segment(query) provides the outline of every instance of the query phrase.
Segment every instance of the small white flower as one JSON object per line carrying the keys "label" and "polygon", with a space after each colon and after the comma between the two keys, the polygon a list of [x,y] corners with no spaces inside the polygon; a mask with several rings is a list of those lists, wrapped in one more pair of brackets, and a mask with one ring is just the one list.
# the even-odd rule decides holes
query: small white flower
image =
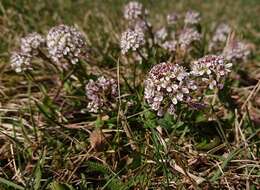
{"label": "small white flower", "polygon": [[166,88],[167,92],[171,92],[172,90],[173,89],[169,86]]}
{"label": "small white flower", "polygon": [[178,85],[177,84],[173,84],[172,87],[175,91],[176,90],[178,89]]}
{"label": "small white flower", "polygon": [[183,99],[183,94],[181,93],[177,93],[176,98],[180,101],[184,100]]}
{"label": "small white flower", "polygon": [[174,115],[175,113],[175,105],[173,104],[171,104],[168,109],[168,113],[171,115]]}
{"label": "small white flower", "polygon": [[215,88],[217,84],[216,80],[212,80],[209,85],[209,87],[212,91],[214,88],[214,86]]}
{"label": "small white flower", "polygon": [[177,98],[174,97],[171,99],[173,104],[176,105],[178,103]]}
{"label": "small white flower", "polygon": [[189,92],[189,89],[187,88],[182,88],[182,92],[186,94],[190,93]]}

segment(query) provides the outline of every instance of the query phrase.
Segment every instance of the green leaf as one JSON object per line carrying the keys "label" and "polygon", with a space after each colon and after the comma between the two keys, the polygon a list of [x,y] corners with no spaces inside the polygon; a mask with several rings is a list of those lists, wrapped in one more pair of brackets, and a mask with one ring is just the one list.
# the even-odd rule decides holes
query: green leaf
{"label": "green leaf", "polygon": [[159,125],[163,128],[169,129],[172,128],[173,124],[174,126],[173,116],[171,116],[171,115],[167,113],[163,118],[158,120]]}
{"label": "green leaf", "polygon": [[0,183],[2,183],[10,187],[12,187],[19,190],[24,190],[25,188],[10,181],[0,177]]}
{"label": "green leaf", "polygon": [[40,189],[41,182],[42,176],[42,169],[44,164],[45,158],[44,154],[41,159],[38,160],[35,171],[34,172],[35,179],[34,180],[35,184],[34,182],[34,189],[36,190]]}
{"label": "green leaf", "polygon": [[236,149],[232,151],[224,161],[221,166],[221,169],[218,169],[214,176],[209,180],[213,182],[217,180],[218,180],[218,179],[221,174],[221,173],[227,165],[236,155],[240,153],[243,149]]}
{"label": "green leaf", "polygon": [[59,183],[55,181],[51,183],[49,187],[50,187],[51,190],[75,190],[72,186],[64,183]]}

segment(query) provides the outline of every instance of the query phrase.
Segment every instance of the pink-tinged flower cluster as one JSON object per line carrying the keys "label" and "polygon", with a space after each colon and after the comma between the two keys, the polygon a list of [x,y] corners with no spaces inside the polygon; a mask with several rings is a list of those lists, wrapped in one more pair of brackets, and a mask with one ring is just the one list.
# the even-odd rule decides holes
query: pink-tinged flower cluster
{"label": "pink-tinged flower cluster", "polygon": [[26,70],[31,70],[31,64],[32,56],[29,54],[24,54],[21,52],[13,52],[11,55],[10,59],[11,65],[11,66],[15,71],[15,72],[19,73]]}
{"label": "pink-tinged flower cluster", "polygon": [[191,74],[197,79],[197,83],[201,88],[205,88],[207,87],[212,90],[216,87],[222,88],[223,84],[222,85],[223,79],[225,79],[229,72],[231,72],[232,63],[226,63],[226,62],[223,56],[211,55],[207,55],[193,62],[191,66]]}
{"label": "pink-tinged flower cluster", "polygon": [[140,30],[144,32],[148,30],[149,28],[150,26],[151,28],[151,23],[148,22],[148,21],[140,19],[136,20],[133,24],[135,25],[133,27],[135,31],[136,31]]}
{"label": "pink-tinged flower cluster", "polygon": [[146,15],[147,14],[147,10],[144,8],[142,4],[136,1],[133,1],[129,2],[126,6],[125,4],[124,11],[124,18],[128,20],[134,20],[142,17]]}
{"label": "pink-tinged flower cluster", "polygon": [[39,34],[35,32],[29,34],[23,38],[21,38],[21,42],[20,47],[22,53],[32,55],[37,55],[40,47],[44,46],[45,42],[45,38]]}
{"label": "pink-tinged flower cluster", "polygon": [[132,30],[134,29],[129,29],[124,32],[123,32],[121,37],[120,46],[122,54],[126,54],[129,50],[135,51],[139,48],[145,44],[145,36],[143,31],[138,29]]}
{"label": "pink-tinged flower cluster", "polygon": [[190,99],[189,93],[197,88],[193,81],[189,79],[189,75],[182,66],[174,64],[168,63],[161,63],[154,66],[150,71],[144,83],[145,86],[144,97],[147,102],[151,107],[151,109],[157,111],[157,115],[162,116],[165,112],[169,112],[170,114],[174,114],[176,107],[177,103],[187,103]]}
{"label": "pink-tinged flower cluster", "polygon": [[228,24],[224,23],[222,23],[218,25],[214,34],[211,41],[210,40],[209,47],[210,52],[211,50],[215,50],[222,49],[224,44],[227,40],[228,36],[231,32],[231,28]]}
{"label": "pink-tinged flower cluster", "polygon": [[170,41],[166,41],[161,45],[163,49],[167,50],[168,52],[172,52],[171,53],[176,51],[178,43],[176,40],[172,40]]}
{"label": "pink-tinged flower cluster", "polygon": [[176,13],[170,13],[172,14],[168,14],[167,17],[167,22],[169,25],[174,24],[176,24],[177,23],[179,18],[180,18],[180,15]]}
{"label": "pink-tinged flower cluster", "polygon": [[228,36],[231,31],[231,28],[228,24],[222,23],[216,28],[216,30],[212,39],[213,42],[226,42]]}
{"label": "pink-tinged flower cluster", "polygon": [[32,58],[39,53],[40,48],[45,45],[45,39],[39,34],[35,32],[33,32],[22,38],[21,39],[20,43],[20,47],[19,51],[15,52],[12,53],[10,58],[11,66],[16,72],[21,72],[30,69],[32,69],[31,64]]}
{"label": "pink-tinged flower cluster", "polygon": [[161,28],[155,32],[155,36],[154,34],[155,39],[155,43],[160,44],[164,41],[165,41],[168,35],[168,33],[166,27],[163,27]]}
{"label": "pink-tinged flower cluster", "polygon": [[180,32],[178,40],[180,45],[181,49],[186,49],[190,46],[192,42],[199,41],[200,41],[201,37],[201,34],[194,28],[185,28]]}
{"label": "pink-tinged flower cluster", "polygon": [[76,28],[64,25],[61,25],[51,28],[47,35],[46,42],[48,51],[52,60],[56,63],[59,64],[68,62],[72,64],[76,64],[79,60],[82,57],[86,56],[87,49],[86,42],[84,35],[79,31]]}
{"label": "pink-tinged flower cluster", "polygon": [[235,41],[232,41],[228,44],[227,45],[224,49],[222,54],[225,58],[226,59],[230,61],[235,61],[246,60],[251,53],[251,50],[248,44],[243,42],[234,40]]}
{"label": "pink-tinged flower cluster", "polygon": [[112,109],[112,104],[115,102],[118,95],[117,83],[115,79],[109,78],[105,78],[104,76],[100,76],[96,81],[92,80],[90,80],[86,86],[86,93],[88,101],[89,101],[87,107],[89,111],[95,113],[101,112]]}
{"label": "pink-tinged flower cluster", "polygon": [[200,17],[200,13],[195,11],[190,10],[190,11],[187,12],[185,16],[184,23],[187,24],[197,24],[199,23],[201,19]]}

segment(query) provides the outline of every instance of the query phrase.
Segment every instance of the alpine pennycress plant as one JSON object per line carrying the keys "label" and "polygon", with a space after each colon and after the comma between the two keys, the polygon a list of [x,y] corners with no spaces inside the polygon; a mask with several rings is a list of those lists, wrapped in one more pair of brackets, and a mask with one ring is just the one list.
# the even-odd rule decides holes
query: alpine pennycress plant
{"label": "alpine pennycress plant", "polygon": [[[138,69],[144,70],[146,77],[142,74],[134,76],[135,80],[144,88],[144,95],[142,95],[152,110],[156,111],[158,116],[162,116],[167,112],[176,116],[178,106],[178,112],[182,112],[180,104],[185,105],[193,105],[198,103],[209,106],[208,102],[203,100],[203,94],[208,93],[215,93],[216,89],[222,89],[226,78],[227,78],[233,64],[228,61],[246,60],[251,51],[245,43],[234,39],[227,44],[226,42],[231,31],[231,29],[227,24],[221,23],[217,28],[212,39],[209,43],[209,48],[206,55],[201,58],[194,60],[194,53],[200,51],[202,45],[201,42],[203,37],[200,24],[201,18],[198,12],[191,10],[187,12],[181,21],[183,15],[179,15],[175,13],[167,16],[168,24],[155,31],[148,19],[149,12],[138,2],[129,2],[124,8],[124,17],[129,23],[129,28],[121,34],[120,45],[122,55],[127,59],[132,58],[132,64],[128,61],[130,65],[124,64],[124,66],[134,69],[133,73],[138,73]],[[11,59],[11,66],[18,72],[26,72],[26,70],[33,70],[32,59],[36,57],[43,59],[49,64],[53,64],[60,70],[72,70],[71,76],[78,71],[72,69],[71,65],[77,64],[80,60],[87,61],[88,55],[88,49],[86,40],[83,33],[73,27],[62,25],[52,27],[45,37],[35,32],[28,35],[21,39],[20,50],[12,54]],[[100,76],[96,83],[91,78],[85,87],[88,102],[87,111],[97,113],[111,110],[111,105],[115,105],[119,98],[117,82],[113,78],[109,79],[104,76]],[[138,60],[143,67],[137,67],[135,60]],[[155,62],[149,61],[152,59],[157,61]],[[223,49],[220,51],[221,44]],[[156,54],[152,53],[156,50]]]}
{"label": "alpine pennycress plant", "polygon": [[[243,149],[248,151],[240,159],[255,162],[253,158],[257,151],[253,143],[247,143],[258,133],[251,121],[245,122],[248,110],[245,111],[245,105],[257,92],[259,85],[249,89],[250,93],[242,106],[233,100],[239,95],[232,93],[237,86],[238,72],[243,64],[250,60],[254,52],[249,43],[238,38],[230,24],[222,21],[210,30],[205,29],[202,16],[198,11],[190,10],[184,13],[172,12],[164,16],[164,22],[154,23],[154,17],[141,2],[131,1],[123,7],[120,31],[110,26],[103,36],[92,34],[79,24],[73,26],[59,24],[42,33],[32,32],[21,38],[18,48],[10,54],[11,72],[16,77],[25,78],[28,98],[15,116],[17,125],[22,126],[20,131],[16,131],[13,140],[10,130],[6,133],[11,140],[19,142],[19,148],[25,156],[17,153],[17,161],[24,168],[23,160],[30,160],[29,164],[37,162],[31,176],[25,171],[15,170],[15,179],[21,186],[11,183],[0,178],[0,182],[19,188],[28,187],[39,189],[40,185],[53,189],[74,188],[65,183],[82,184],[83,189],[89,187],[107,189],[143,189],[165,187],[182,187],[196,189],[205,183],[220,189],[229,186],[226,177],[219,179],[229,161]],[[247,136],[242,135],[241,128],[244,121],[246,126]],[[50,172],[54,176],[52,182],[48,186]],[[39,76],[43,73],[45,82],[39,82]],[[93,26],[100,25],[98,21],[94,19]],[[25,129],[29,125],[34,126],[29,130]],[[13,160],[15,155],[11,146]],[[55,181],[64,181],[64,185]],[[234,172],[232,166],[229,174]],[[31,160],[29,152],[34,156]],[[12,118],[7,113],[7,119]],[[101,185],[95,181],[102,181]],[[246,174],[252,171],[246,170]],[[242,170],[243,166],[237,169]]]}

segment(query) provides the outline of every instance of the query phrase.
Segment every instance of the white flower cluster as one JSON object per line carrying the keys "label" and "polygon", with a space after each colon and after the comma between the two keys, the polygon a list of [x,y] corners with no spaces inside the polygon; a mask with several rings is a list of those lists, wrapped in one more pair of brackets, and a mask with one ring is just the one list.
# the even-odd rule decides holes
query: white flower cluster
{"label": "white flower cluster", "polygon": [[140,30],[144,32],[148,30],[149,27],[151,27],[151,23],[148,22],[148,21],[140,19],[136,20],[134,23],[134,28],[133,26],[134,30],[138,30],[136,31]]}
{"label": "white flower cluster", "polygon": [[177,48],[178,42],[176,40],[172,40],[170,41],[166,41],[161,45],[163,49],[164,49],[170,52],[175,52]]}
{"label": "white flower cluster", "polygon": [[167,22],[169,25],[174,24],[176,24],[177,23],[179,18],[181,18],[179,17],[181,16],[176,13],[170,13],[172,14],[168,14],[167,17]]}
{"label": "white flower cluster", "polygon": [[201,38],[201,34],[194,28],[184,28],[180,33],[178,38],[181,49],[187,49],[192,42],[199,41]]}
{"label": "white flower cluster", "polygon": [[86,86],[86,94],[89,101],[87,108],[88,108],[90,112],[96,113],[101,112],[107,109],[110,109],[112,105],[110,104],[115,101],[118,95],[117,90],[117,83],[114,79],[110,79],[103,77],[105,76],[100,76],[96,81],[90,80]]}
{"label": "white flower cluster", "polygon": [[33,56],[37,55],[39,51],[39,48],[43,46],[45,42],[45,39],[39,34],[35,32],[33,32],[22,38],[21,37],[20,47],[19,51],[15,52],[12,53],[10,58],[11,66],[15,71],[19,73],[20,72],[30,69],[31,69],[31,63]]}
{"label": "white flower cluster", "polygon": [[234,61],[245,60],[247,59],[251,52],[250,48],[248,44],[240,41],[235,41],[235,40],[233,41],[225,47],[222,54],[225,58],[226,59],[230,61]]}
{"label": "white flower cluster", "polygon": [[158,30],[155,32],[155,37],[154,35],[155,39],[155,43],[160,44],[161,43],[167,38],[168,34],[166,27],[162,27],[162,28]]}
{"label": "white flower cluster", "polygon": [[231,31],[231,27],[227,24],[226,23],[222,23],[217,26],[219,27],[217,27],[212,39],[213,42],[226,42],[228,36]]}
{"label": "white flower cluster", "polygon": [[209,49],[210,51],[215,50],[222,49],[223,47],[223,45],[226,41],[231,31],[231,27],[227,24],[226,23],[222,23],[218,25],[210,43],[209,44]]}
{"label": "white flower cluster", "polygon": [[178,104],[193,106],[195,102],[199,102],[198,97],[200,97],[199,91],[202,90],[213,89],[216,87],[220,88],[224,85],[222,83],[224,78],[231,72],[232,63],[226,63],[222,56],[211,55],[207,55],[199,59],[192,64],[190,72],[185,71],[185,68],[177,64],[165,63],[161,63],[154,66],[150,71],[144,83],[145,89],[144,93],[144,97],[147,102],[152,110],[156,111],[158,116],[162,116],[167,112],[171,114],[175,113]]}
{"label": "white flower cluster", "polygon": [[21,38],[21,42],[20,46],[21,52],[25,53],[23,54],[37,55],[39,51],[39,48],[43,46],[45,42],[45,38],[43,37],[39,34],[35,32],[29,34],[23,38]]}
{"label": "white flower cluster", "polygon": [[190,11],[187,12],[185,16],[184,23],[187,24],[197,24],[199,23],[201,19],[200,17],[200,13],[195,11],[190,10]]}
{"label": "white flower cluster", "polygon": [[226,76],[227,76],[229,72],[231,72],[230,68],[232,67],[232,63],[226,63],[223,57],[224,56],[211,55],[207,55],[203,57],[192,63],[191,68],[191,74],[196,77],[198,81],[197,82],[198,86],[208,87],[212,90],[216,87],[222,88],[223,85],[221,83]]}
{"label": "white flower cluster", "polygon": [[189,77],[189,73],[187,73],[183,67],[175,64],[167,63],[161,63],[154,66],[150,71],[146,80],[144,84],[145,86],[144,97],[153,110],[157,111],[157,116],[162,116],[165,112],[169,112],[170,114],[174,114],[176,106],[179,102],[187,102],[190,100],[189,93],[197,88],[193,81]]}
{"label": "white flower cluster", "polygon": [[61,25],[51,28],[47,35],[46,42],[48,51],[51,57],[51,58],[54,62],[59,64],[64,61],[67,61],[73,64],[76,64],[79,60],[79,58],[86,55],[86,42],[84,37],[82,33],[76,29],[76,28],[64,25]]}
{"label": "white flower cluster", "polygon": [[[65,64],[69,63],[76,64],[79,60],[79,59],[85,56],[87,51],[85,38],[82,33],[81,33],[75,28],[64,25],[61,25],[51,28],[47,35],[46,39],[39,34],[35,32],[29,34],[21,39],[20,47],[20,51],[12,53],[10,58],[11,66],[16,72],[20,72],[31,68],[31,62],[34,57],[47,58],[51,57],[52,61],[60,65],[64,68],[66,68]],[[47,49],[47,56],[43,52],[39,55],[40,49]],[[67,63],[62,65],[61,63]]]}
{"label": "white flower cluster", "polygon": [[136,30],[130,29],[126,30],[128,31],[123,32],[123,33],[121,37],[120,46],[122,54],[126,54],[127,52],[131,50],[135,51],[143,45],[145,44],[145,39],[144,32],[142,30],[134,29]]}
{"label": "white flower cluster", "polygon": [[124,11],[124,18],[128,20],[132,20],[137,19],[147,14],[147,10],[145,9],[144,8],[142,4],[136,1],[133,1],[129,2],[126,6],[125,4]]}
{"label": "white flower cluster", "polygon": [[30,70],[31,68],[31,63],[32,57],[29,53],[29,56],[28,54],[24,54],[20,52],[13,52],[11,55],[10,59],[11,65],[11,66],[15,71],[15,72],[19,73],[26,70]]}

